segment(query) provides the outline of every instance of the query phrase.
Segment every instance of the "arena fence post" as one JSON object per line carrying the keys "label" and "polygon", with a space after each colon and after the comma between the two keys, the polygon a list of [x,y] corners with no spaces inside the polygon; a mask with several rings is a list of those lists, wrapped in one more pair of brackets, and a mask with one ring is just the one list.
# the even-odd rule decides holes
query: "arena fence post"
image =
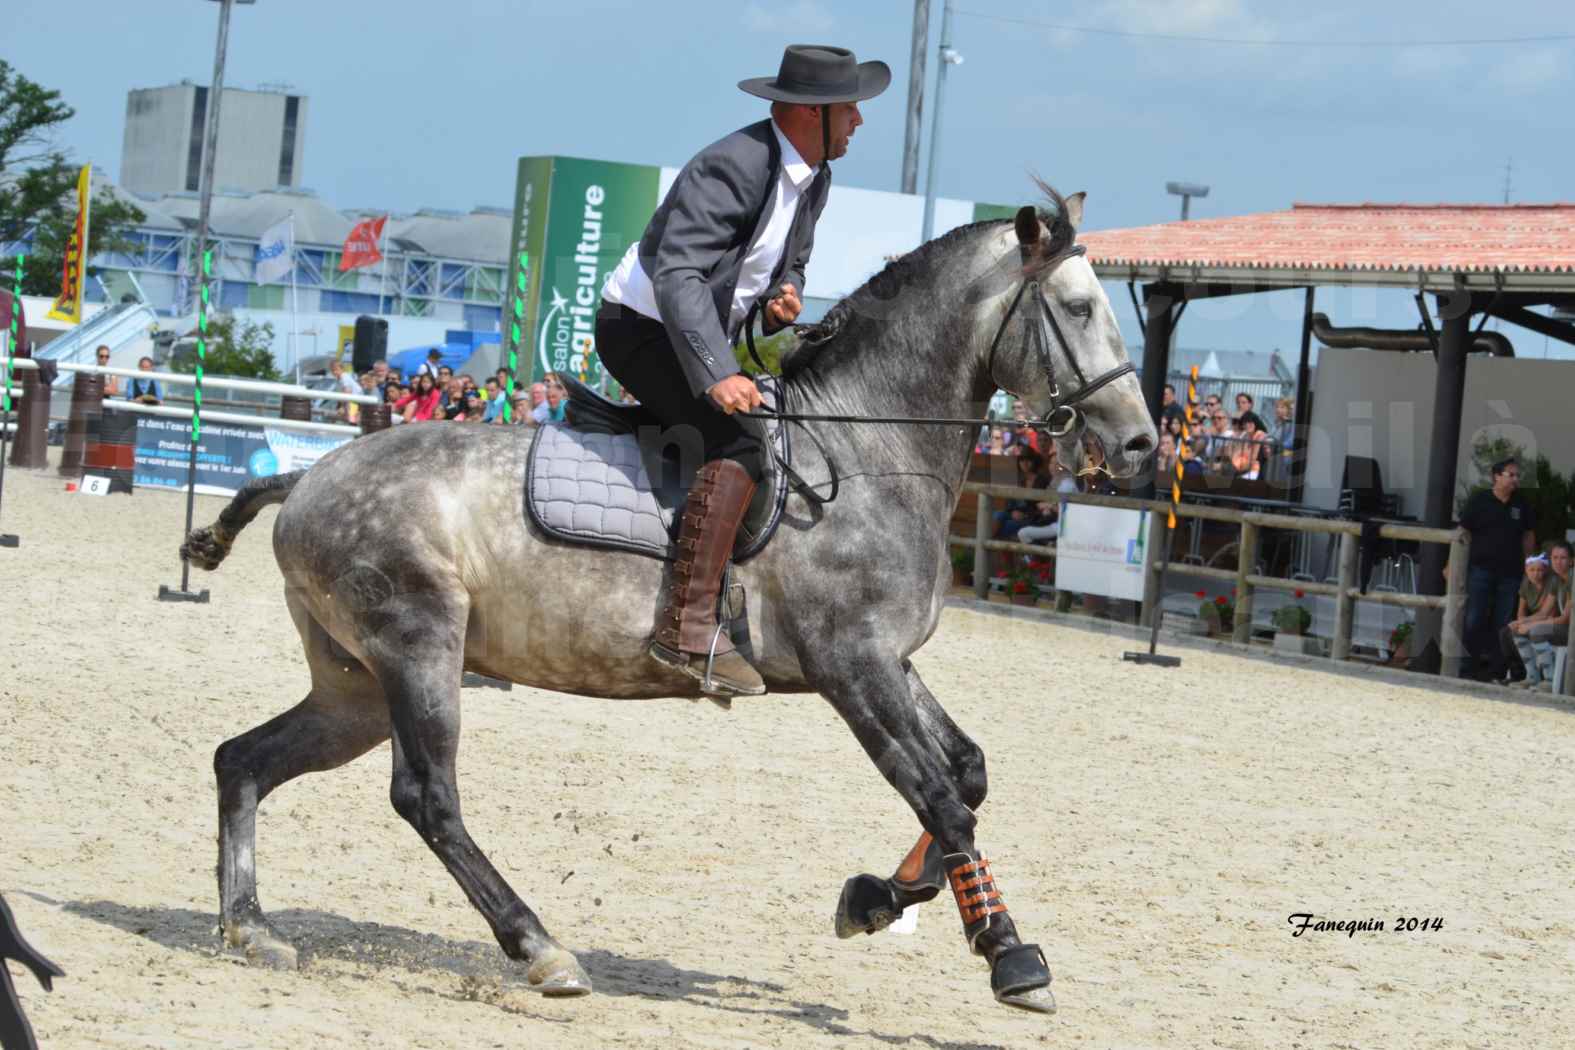
{"label": "arena fence post", "polygon": [[[0,396],[3,409],[0,413],[0,495],[3,495],[6,448],[11,421],[11,394],[12,360],[22,350],[18,344],[19,320],[22,309],[21,298],[21,286],[25,254],[20,252],[16,256],[13,291],[10,307],[10,329],[0,341],[0,350],[6,355],[3,373],[3,391]],[[14,534],[0,534],[0,547],[19,547],[19,537]]]}
{"label": "arena fence post", "polygon": [[1567,697],[1575,698],[1575,669],[1571,668],[1569,664],[1571,656],[1575,654],[1575,616],[1572,615],[1566,645],[1565,664],[1562,687],[1562,694]]}
{"label": "arena fence post", "polygon": [[1459,677],[1465,653],[1464,629],[1469,567],[1469,533],[1462,529],[1456,529],[1448,553],[1448,569],[1440,644],[1441,654],[1440,675],[1447,678]]}
{"label": "arena fence post", "polygon": [[1257,525],[1245,518],[1241,523],[1236,580],[1236,596],[1232,635],[1235,642],[1245,644],[1251,641],[1254,593],[1248,577],[1253,573],[1257,555],[1259,529]]}
{"label": "arena fence post", "polygon": [[985,546],[989,539],[991,516],[989,493],[980,490],[977,494],[973,578],[975,594],[978,599],[987,599],[989,591],[990,575],[989,567],[990,555]]}
{"label": "arena fence post", "polygon": [[18,416],[17,435],[9,457],[10,465],[33,469],[47,467],[47,433],[52,389],[38,368],[24,369],[19,372],[19,379],[22,389],[22,401]]}
{"label": "arena fence post", "polygon": [[87,372],[77,372],[73,378],[72,394],[63,450],[58,472],[62,476],[79,478],[83,471],[87,446],[102,413],[104,381],[103,376]]}
{"label": "arena fence post", "polygon": [[359,422],[363,435],[388,428],[391,424],[391,406],[385,403],[373,405],[362,405],[359,417]]}
{"label": "arena fence post", "polygon": [[1359,550],[1357,533],[1346,531],[1340,535],[1335,625],[1330,654],[1333,660],[1347,660],[1350,656],[1354,617]]}

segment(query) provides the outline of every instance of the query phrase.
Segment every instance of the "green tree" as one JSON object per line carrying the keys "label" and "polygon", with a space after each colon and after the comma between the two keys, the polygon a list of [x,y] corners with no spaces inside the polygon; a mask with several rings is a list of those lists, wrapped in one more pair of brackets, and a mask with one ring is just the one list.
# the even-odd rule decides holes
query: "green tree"
{"label": "green tree", "polygon": [[1501,436],[1479,436],[1472,444],[1472,464],[1478,480],[1469,486],[1462,483],[1463,493],[1457,500],[1456,517],[1473,495],[1491,488],[1491,467],[1493,463],[1514,457],[1521,465],[1521,494],[1530,506],[1535,520],[1535,533],[1539,543],[1562,538],[1575,521],[1575,474],[1568,478],[1556,471],[1546,456],[1538,454],[1533,461],[1527,461],[1524,447]]}
{"label": "green tree", "polygon": [[[22,286],[25,294],[54,296],[59,293],[65,253],[75,223],[75,185],[80,166],[55,145],[56,132],[75,112],[55,90],[47,89],[21,75],[8,63],[0,59],[0,244],[32,237]],[[128,202],[97,191],[89,211],[88,254],[126,250],[125,229],[142,221],[145,214]]]}
{"label": "green tree", "polygon": [[[781,374],[780,356],[795,345],[798,340],[792,328],[788,328],[769,336],[759,337],[755,340],[756,352],[772,374]],[[750,357],[745,341],[741,338],[734,348],[735,359],[742,370],[749,373],[757,372],[758,368]]]}
{"label": "green tree", "polygon": [[[205,374],[273,380],[283,378],[275,366],[271,348],[274,337],[273,324],[266,322],[260,325],[249,321],[238,322],[232,314],[213,314],[208,317],[208,341],[206,352]],[[172,371],[193,374],[197,362],[195,340],[188,338],[171,358]]]}

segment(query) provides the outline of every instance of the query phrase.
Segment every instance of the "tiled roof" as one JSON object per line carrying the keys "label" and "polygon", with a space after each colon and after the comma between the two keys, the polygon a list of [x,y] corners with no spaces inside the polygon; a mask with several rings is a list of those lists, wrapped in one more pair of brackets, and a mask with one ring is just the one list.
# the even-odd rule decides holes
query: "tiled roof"
{"label": "tiled roof", "polygon": [[1078,238],[1087,248],[1089,261],[1106,272],[1117,267],[1155,267],[1262,270],[1322,270],[1352,272],[1432,272],[1528,274],[1575,274],[1575,203],[1494,205],[1352,204],[1297,204],[1290,210],[1086,233]]}

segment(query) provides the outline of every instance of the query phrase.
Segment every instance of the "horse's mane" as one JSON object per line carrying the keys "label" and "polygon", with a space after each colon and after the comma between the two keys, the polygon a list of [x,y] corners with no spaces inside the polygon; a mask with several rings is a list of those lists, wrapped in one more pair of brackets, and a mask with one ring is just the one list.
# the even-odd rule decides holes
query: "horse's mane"
{"label": "horse's mane", "polygon": [[[790,376],[802,370],[862,314],[881,315],[882,309],[863,309],[890,302],[905,284],[916,275],[929,273],[934,267],[934,257],[946,253],[956,242],[969,238],[977,231],[1013,222],[1009,219],[990,219],[961,226],[889,262],[858,289],[834,305],[820,322],[797,328],[798,343],[781,356],[780,364],[783,376]],[[1054,188],[1036,176],[1033,180],[1052,208],[1039,207],[1037,214],[1050,233],[1047,245],[1025,262],[1024,273],[1029,274],[1074,243],[1076,231],[1067,215],[1065,200]]]}

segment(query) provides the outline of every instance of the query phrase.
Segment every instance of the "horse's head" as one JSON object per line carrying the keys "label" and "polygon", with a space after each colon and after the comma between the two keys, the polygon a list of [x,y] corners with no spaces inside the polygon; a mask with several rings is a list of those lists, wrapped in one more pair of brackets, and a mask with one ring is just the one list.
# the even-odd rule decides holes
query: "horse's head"
{"label": "horse's head", "polygon": [[1102,465],[1115,477],[1131,477],[1143,469],[1157,446],[1157,438],[1107,296],[1075,241],[1085,195],[1080,192],[1064,199],[1044,185],[1058,211],[1045,216],[1032,207],[1021,208],[1013,221],[1017,250],[1010,266],[1011,280],[985,310],[993,336],[987,366],[994,384],[1019,396],[1035,416],[1051,422],[1065,463],[1089,462]]}

